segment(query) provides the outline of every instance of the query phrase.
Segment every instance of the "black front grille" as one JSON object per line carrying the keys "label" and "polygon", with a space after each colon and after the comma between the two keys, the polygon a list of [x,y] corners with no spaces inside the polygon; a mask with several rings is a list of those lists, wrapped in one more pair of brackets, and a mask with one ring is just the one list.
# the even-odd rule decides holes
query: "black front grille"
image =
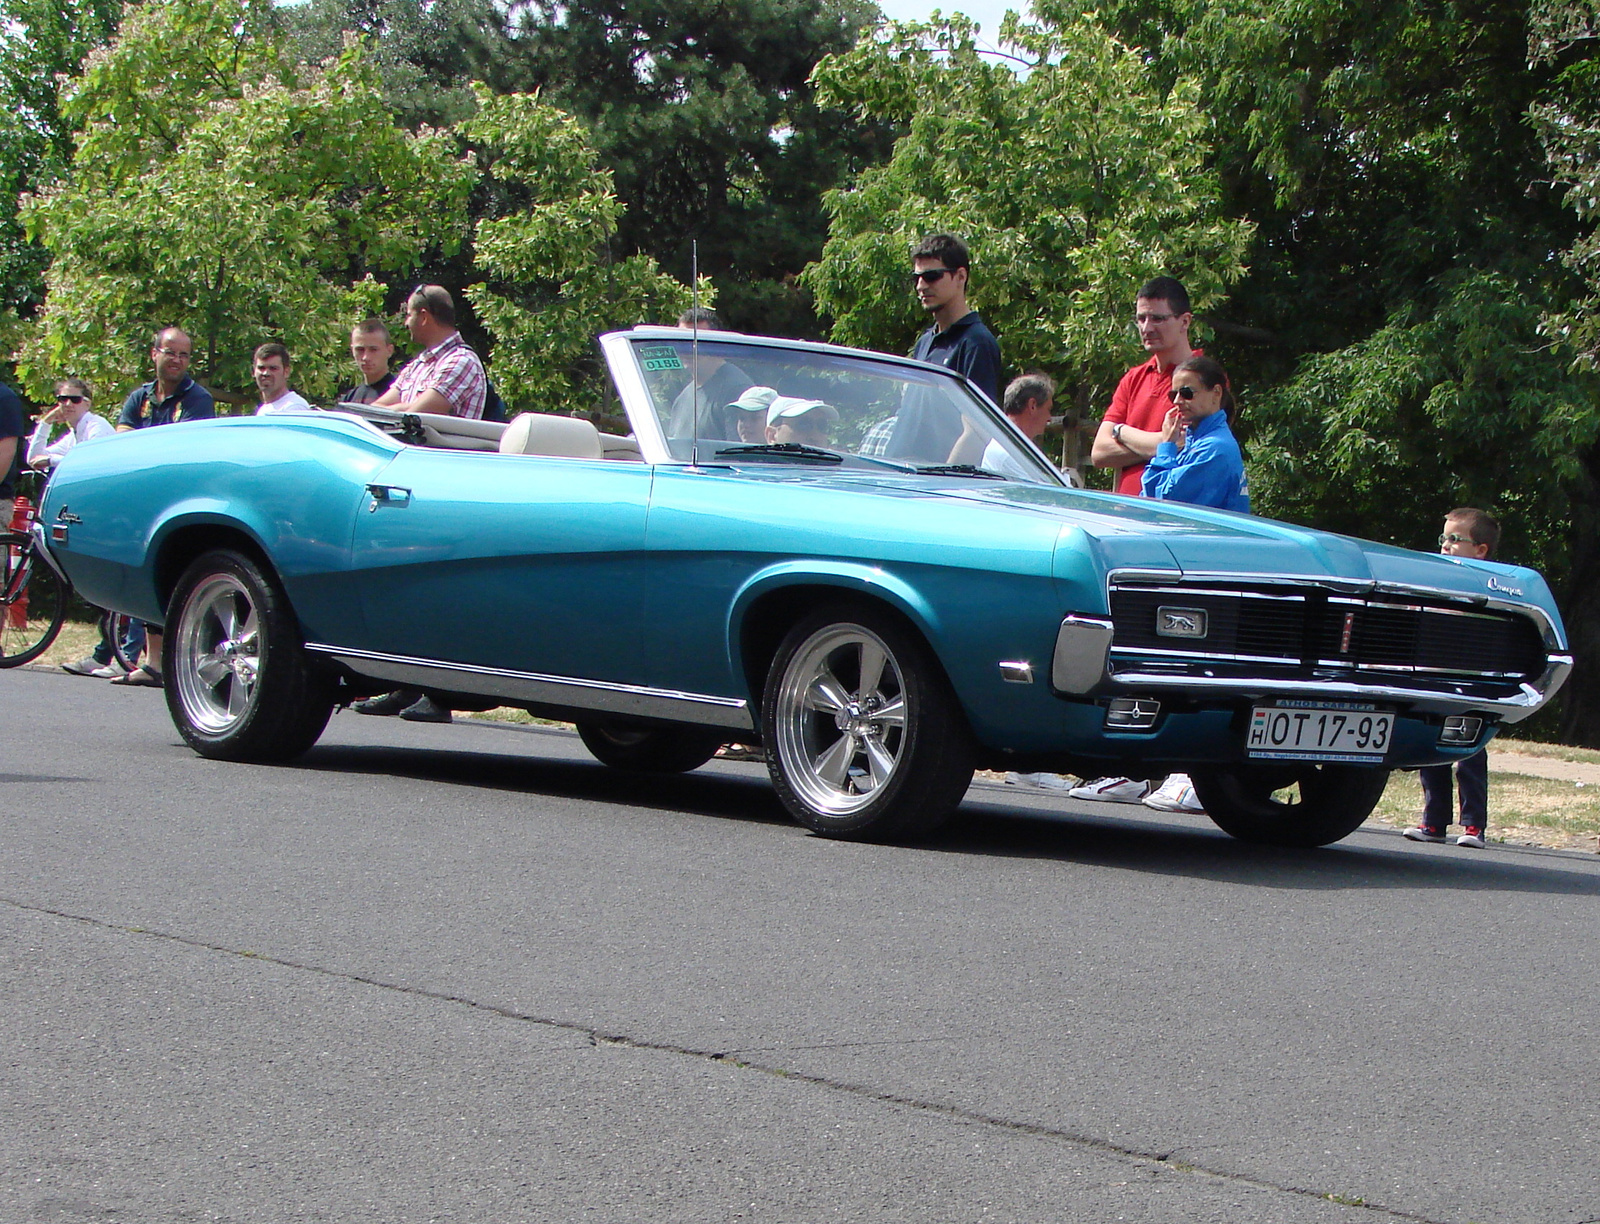
{"label": "black front grille", "polygon": [[[1227,588],[1212,584],[1202,588],[1121,586],[1110,592],[1115,650],[1207,659],[1271,661],[1309,671],[1347,668],[1355,671],[1429,673],[1509,679],[1538,677],[1546,664],[1543,645],[1533,620],[1520,614],[1453,604],[1444,599],[1379,595],[1356,598],[1316,589]],[[1157,631],[1175,612],[1183,621],[1197,621],[1193,613],[1205,614],[1205,637],[1172,636]]]}

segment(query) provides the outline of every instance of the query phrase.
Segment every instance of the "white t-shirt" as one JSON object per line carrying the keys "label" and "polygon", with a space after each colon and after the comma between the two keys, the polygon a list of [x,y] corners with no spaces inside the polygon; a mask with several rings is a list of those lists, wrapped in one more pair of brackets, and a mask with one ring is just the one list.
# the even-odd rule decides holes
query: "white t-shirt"
{"label": "white t-shirt", "polygon": [[71,448],[78,443],[105,436],[114,436],[115,430],[107,420],[91,412],[86,412],[77,423],[54,442],[49,441],[55,426],[41,423],[36,428],[29,440],[26,459],[28,466],[34,467],[41,458],[46,460],[45,467],[52,470]]}
{"label": "white t-shirt", "polygon": [[296,392],[286,389],[283,395],[268,403],[263,403],[258,407],[256,415],[269,415],[297,411],[309,410],[313,407],[307,400]]}

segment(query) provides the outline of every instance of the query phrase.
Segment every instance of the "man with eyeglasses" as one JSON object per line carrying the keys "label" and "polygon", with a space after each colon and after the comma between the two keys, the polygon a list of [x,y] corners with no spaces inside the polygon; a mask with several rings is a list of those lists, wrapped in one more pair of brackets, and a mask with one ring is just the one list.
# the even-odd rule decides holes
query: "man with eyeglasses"
{"label": "man with eyeglasses", "polygon": [[[213,396],[189,374],[193,351],[192,339],[178,327],[167,327],[156,334],[151,352],[156,378],[134,390],[125,401],[115,429],[119,432],[212,418],[216,415]],[[161,668],[163,635],[160,626],[145,625],[146,651],[144,664],[123,675],[114,677],[110,683],[142,687],[161,687],[163,683]]]}
{"label": "man with eyeglasses", "polygon": [[1118,469],[1115,492],[1139,497],[1145,463],[1156,454],[1169,408],[1173,369],[1198,352],[1190,344],[1189,334],[1192,321],[1189,298],[1184,286],[1173,277],[1161,276],[1148,281],[1137,293],[1135,321],[1142,344],[1150,359],[1128,371],[1116,387],[1111,404],[1101,422],[1090,450],[1093,466]]}
{"label": "man with eyeglasses", "polygon": [[401,408],[409,412],[483,419],[488,381],[480,358],[465,342],[457,328],[454,302],[447,290],[437,285],[418,285],[406,302],[405,321],[409,334],[422,350],[404,366],[391,387],[374,401],[376,406]]}
{"label": "man with eyeglasses", "polygon": [[[940,233],[925,237],[911,252],[912,267],[911,283],[920,305],[932,315],[933,324],[919,336],[911,356],[917,360],[938,364],[963,375],[997,405],[1000,401],[1001,352],[994,336],[978,314],[966,303],[971,261],[967,245],[954,235]],[[884,452],[889,457],[909,458],[934,463],[946,462],[962,431],[962,421],[954,404],[922,393],[921,387],[908,388]]]}
{"label": "man with eyeglasses", "polygon": [[212,418],[215,414],[214,400],[210,393],[189,375],[193,346],[190,337],[177,327],[170,327],[156,333],[151,352],[156,379],[135,389],[125,401],[115,429],[125,431],[186,421]]}

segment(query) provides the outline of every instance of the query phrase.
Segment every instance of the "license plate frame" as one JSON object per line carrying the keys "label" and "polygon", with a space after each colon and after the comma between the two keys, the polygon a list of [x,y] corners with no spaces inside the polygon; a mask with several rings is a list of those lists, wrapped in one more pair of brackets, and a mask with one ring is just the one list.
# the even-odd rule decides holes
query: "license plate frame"
{"label": "license plate frame", "polygon": [[1362,764],[1383,763],[1393,742],[1395,712],[1370,703],[1354,702],[1279,700],[1271,703],[1252,705],[1245,735],[1246,754],[1250,759]]}

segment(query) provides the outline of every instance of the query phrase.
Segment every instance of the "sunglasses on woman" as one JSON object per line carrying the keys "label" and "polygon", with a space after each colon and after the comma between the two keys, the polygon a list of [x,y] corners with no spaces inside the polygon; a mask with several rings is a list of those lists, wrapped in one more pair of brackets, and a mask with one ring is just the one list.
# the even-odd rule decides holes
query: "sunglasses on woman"
{"label": "sunglasses on woman", "polygon": [[1168,398],[1175,402],[1179,400],[1192,401],[1196,394],[1196,389],[1188,384],[1171,388]]}
{"label": "sunglasses on woman", "polygon": [[70,403],[75,404],[83,402],[87,397],[77,394],[57,394],[54,399],[58,403]]}

